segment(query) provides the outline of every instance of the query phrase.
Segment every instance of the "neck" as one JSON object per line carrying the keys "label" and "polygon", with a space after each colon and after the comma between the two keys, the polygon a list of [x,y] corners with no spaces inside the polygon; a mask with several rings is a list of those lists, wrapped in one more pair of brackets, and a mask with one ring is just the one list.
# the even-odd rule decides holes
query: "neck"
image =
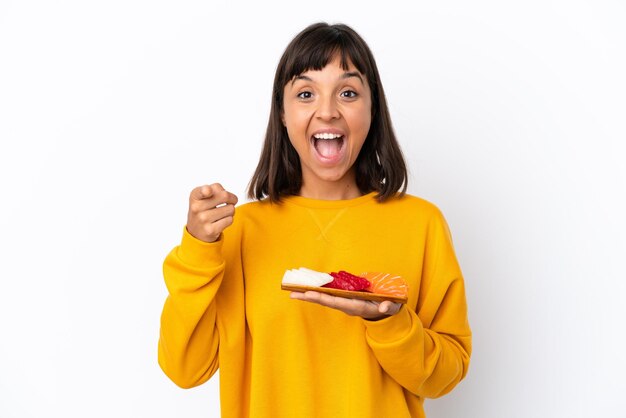
{"label": "neck", "polygon": [[326,181],[307,182],[303,180],[303,184],[299,192],[299,196],[321,200],[345,200],[357,198],[363,195],[358,188],[355,181],[342,182]]}

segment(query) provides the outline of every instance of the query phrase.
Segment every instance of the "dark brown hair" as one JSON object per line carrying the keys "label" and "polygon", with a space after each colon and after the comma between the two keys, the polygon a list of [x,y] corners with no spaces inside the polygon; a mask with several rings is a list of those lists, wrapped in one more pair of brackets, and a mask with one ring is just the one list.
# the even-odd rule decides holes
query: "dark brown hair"
{"label": "dark brown hair", "polygon": [[299,157],[291,143],[281,118],[283,114],[283,94],[285,85],[295,77],[309,70],[321,70],[333,59],[336,54],[340,54],[342,68],[348,70],[350,62],[366,77],[372,94],[372,120],[369,132],[361,150],[354,164],[357,185],[361,193],[378,192],[377,197],[380,202],[399,192],[405,194],[407,186],[407,173],[405,161],[394,133],[382,85],[373,55],[364,40],[351,28],[343,24],[316,23],[307,27],[294,38],[287,47],[280,60],[275,75],[270,115],[263,148],[258,165],[249,185],[248,194],[250,198],[262,199],[267,196],[274,202],[279,202],[281,196],[298,194],[302,184],[302,175]]}

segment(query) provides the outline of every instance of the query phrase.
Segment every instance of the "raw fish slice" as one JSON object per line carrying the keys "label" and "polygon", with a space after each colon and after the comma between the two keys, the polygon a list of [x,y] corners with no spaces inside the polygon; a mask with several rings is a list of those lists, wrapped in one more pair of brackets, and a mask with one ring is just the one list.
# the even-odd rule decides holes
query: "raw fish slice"
{"label": "raw fish slice", "polygon": [[404,298],[408,297],[408,286],[405,280],[401,276],[388,274],[389,273],[367,272],[360,275],[370,281],[371,285],[364,290],[376,293],[400,297]]}
{"label": "raw fish slice", "polygon": [[333,278],[333,282],[324,285],[324,287],[347,290],[352,291],[361,291],[365,289],[370,286],[370,282],[366,279],[362,277],[354,275],[348,272],[342,270],[338,272],[331,272],[330,274]]}
{"label": "raw fish slice", "polygon": [[294,284],[312,286],[322,286],[332,281],[334,279],[329,274],[315,271],[304,268],[288,270],[286,270],[281,283],[290,284]]}

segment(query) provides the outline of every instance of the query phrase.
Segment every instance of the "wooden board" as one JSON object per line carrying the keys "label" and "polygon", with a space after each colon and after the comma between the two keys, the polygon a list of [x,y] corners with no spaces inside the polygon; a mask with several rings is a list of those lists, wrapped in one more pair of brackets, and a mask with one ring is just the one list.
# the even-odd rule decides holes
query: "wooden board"
{"label": "wooden board", "polygon": [[314,291],[340,297],[357,299],[381,302],[386,300],[403,304],[407,302],[407,298],[374,293],[361,291],[350,291],[338,289],[290,284],[285,284],[281,284],[281,289],[283,290],[299,292]]}

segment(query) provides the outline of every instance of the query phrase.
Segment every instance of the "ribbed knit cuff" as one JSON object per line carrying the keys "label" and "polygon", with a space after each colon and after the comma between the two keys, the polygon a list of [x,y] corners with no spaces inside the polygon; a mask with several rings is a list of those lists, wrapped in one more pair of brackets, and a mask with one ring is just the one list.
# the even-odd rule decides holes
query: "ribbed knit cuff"
{"label": "ribbed knit cuff", "polygon": [[364,320],[367,335],[374,341],[378,343],[388,343],[402,339],[408,334],[409,334],[413,325],[413,321],[406,305],[403,305],[400,310],[396,314],[377,321],[370,321]]}
{"label": "ribbed knit cuff", "polygon": [[214,266],[223,262],[223,258],[221,252],[223,241],[221,234],[220,237],[217,241],[209,243],[200,240],[191,235],[185,226],[183,233],[181,243],[178,249],[178,255],[181,260],[188,265],[199,267],[205,267]]}

